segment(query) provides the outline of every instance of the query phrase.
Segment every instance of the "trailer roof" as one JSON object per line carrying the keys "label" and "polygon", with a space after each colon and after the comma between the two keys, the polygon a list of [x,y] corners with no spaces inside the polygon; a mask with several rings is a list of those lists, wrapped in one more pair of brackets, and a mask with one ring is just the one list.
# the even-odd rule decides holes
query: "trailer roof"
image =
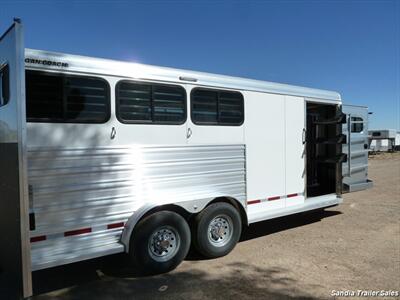
{"label": "trailer roof", "polygon": [[126,62],[100,58],[96,58],[76,55],[38,50],[26,49],[25,52],[26,61],[26,66],[30,68],[89,73],[101,75],[107,75],[149,80],[153,80],[200,85],[241,90],[255,91],[287,95],[299,96],[318,99],[327,100],[341,103],[341,96],[338,92],[310,88],[271,82],[216,74],[148,65],[130,62]]}

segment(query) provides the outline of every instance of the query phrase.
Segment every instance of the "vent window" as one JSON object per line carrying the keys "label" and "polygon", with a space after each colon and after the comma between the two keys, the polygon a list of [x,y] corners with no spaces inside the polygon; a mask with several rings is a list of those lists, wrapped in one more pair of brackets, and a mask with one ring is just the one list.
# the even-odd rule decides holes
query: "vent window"
{"label": "vent window", "polygon": [[238,92],[212,90],[197,88],[192,91],[191,98],[191,108],[192,112],[191,115],[193,123],[200,125],[217,125],[238,126],[242,124],[244,120],[244,102],[242,94]]}
{"label": "vent window", "polygon": [[26,98],[27,122],[66,123],[103,123],[109,120],[110,114],[110,98],[109,85],[104,79],[85,76],[80,76],[34,71],[26,71]]}
{"label": "vent window", "polygon": [[117,112],[117,118],[123,123],[161,124],[165,124],[178,125],[183,124],[186,120],[186,93],[184,88],[180,86],[138,82],[128,81],[122,81],[117,84],[116,92]]}

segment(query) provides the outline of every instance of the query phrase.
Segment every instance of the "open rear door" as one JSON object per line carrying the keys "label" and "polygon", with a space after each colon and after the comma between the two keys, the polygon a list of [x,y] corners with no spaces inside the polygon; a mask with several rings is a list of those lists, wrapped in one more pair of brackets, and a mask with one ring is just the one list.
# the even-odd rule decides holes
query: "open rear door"
{"label": "open rear door", "polygon": [[31,296],[32,292],[31,277],[30,245],[29,240],[29,224],[26,165],[26,142],[25,89],[23,32],[20,20],[15,20],[13,25],[0,37],[0,240],[0,299],[16,299]]}
{"label": "open rear door", "polygon": [[347,123],[343,124],[343,128],[342,132],[346,135],[346,144],[343,145],[343,153],[347,154],[347,161],[343,163],[342,167],[343,181],[343,192],[352,192],[366,189],[372,186],[372,181],[368,180],[368,111],[367,107],[348,105],[342,105],[342,112],[346,114]]}

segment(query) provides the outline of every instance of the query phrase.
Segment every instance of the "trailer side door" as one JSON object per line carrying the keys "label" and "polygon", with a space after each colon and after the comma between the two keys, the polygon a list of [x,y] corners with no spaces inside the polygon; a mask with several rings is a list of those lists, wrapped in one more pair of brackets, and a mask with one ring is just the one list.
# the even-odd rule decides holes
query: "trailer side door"
{"label": "trailer side door", "polygon": [[303,204],[305,200],[305,142],[305,101],[303,97],[285,96],[285,191],[286,189],[285,197],[286,201],[285,206],[288,207]]}
{"label": "trailer side door", "polygon": [[347,161],[343,163],[342,167],[343,181],[343,192],[352,192],[366,189],[372,186],[372,181],[368,180],[368,111],[367,107],[348,105],[342,105],[342,111],[346,114],[347,122],[343,126],[342,132],[347,136],[346,142],[343,146],[343,153],[346,153],[347,157]]}

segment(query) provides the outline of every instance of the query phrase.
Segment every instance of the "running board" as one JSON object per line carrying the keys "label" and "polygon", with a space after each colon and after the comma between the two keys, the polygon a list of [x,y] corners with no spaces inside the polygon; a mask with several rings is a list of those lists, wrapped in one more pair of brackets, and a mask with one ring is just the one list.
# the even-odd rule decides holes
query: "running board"
{"label": "running board", "polygon": [[280,217],[284,216],[303,212],[312,210],[331,206],[339,204],[343,202],[343,199],[335,194],[326,195],[315,197],[307,198],[304,203],[297,205],[284,208],[277,209],[266,212],[265,211],[261,212],[256,212],[252,214],[249,214],[249,224],[266,220]]}

